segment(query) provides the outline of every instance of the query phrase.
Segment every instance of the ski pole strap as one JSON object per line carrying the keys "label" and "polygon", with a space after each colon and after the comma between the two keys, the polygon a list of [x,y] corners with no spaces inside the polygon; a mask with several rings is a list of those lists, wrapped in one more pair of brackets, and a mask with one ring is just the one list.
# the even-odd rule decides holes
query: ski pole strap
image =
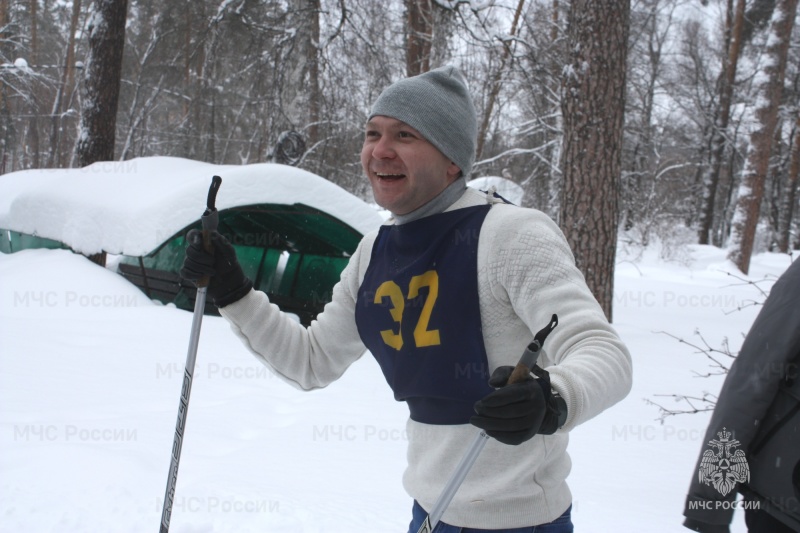
{"label": "ski pole strap", "polygon": [[[211,232],[216,230],[218,226],[218,212],[215,206],[217,193],[221,185],[221,176],[213,176],[209,190],[207,200],[207,207],[201,218],[203,242],[204,249],[210,254],[214,254],[214,249],[211,240]],[[196,282],[197,287],[207,287],[210,281],[209,276],[205,276]]]}

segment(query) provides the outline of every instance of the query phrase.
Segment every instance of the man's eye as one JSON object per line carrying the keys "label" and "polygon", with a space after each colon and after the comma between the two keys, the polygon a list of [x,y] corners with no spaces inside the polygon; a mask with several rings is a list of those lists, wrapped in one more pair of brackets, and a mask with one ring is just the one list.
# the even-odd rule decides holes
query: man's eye
{"label": "man's eye", "polygon": [[414,137],[412,133],[405,131],[400,131],[399,130],[398,135],[400,138],[412,138]]}
{"label": "man's eye", "polygon": [[378,133],[375,131],[368,131],[365,133],[365,137],[368,138],[374,138],[378,137]]}

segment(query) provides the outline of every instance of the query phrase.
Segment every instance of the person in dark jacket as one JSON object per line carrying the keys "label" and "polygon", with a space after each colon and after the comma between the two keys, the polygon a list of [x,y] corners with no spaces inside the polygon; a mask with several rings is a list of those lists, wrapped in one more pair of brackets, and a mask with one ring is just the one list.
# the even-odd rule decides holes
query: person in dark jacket
{"label": "person in dark jacket", "polygon": [[[705,436],[705,443],[692,478],[684,510],[686,528],[704,533],[727,533],[735,508],[743,509],[749,533],[778,533],[800,531],[800,383],[797,366],[800,362],[800,261],[795,261],[773,286],[769,296],[747,335],[741,350],[731,367],[721,390]],[[736,502],[737,492],[745,496],[743,501]]]}

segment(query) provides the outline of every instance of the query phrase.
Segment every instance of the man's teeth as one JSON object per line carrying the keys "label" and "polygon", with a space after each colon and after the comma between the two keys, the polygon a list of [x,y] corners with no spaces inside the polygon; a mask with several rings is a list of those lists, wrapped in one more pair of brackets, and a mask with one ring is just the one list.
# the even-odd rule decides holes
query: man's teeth
{"label": "man's teeth", "polygon": [[405,175],[403,174],[393,174],[376,172],[375,174],[379,177],[383,178],[402,177]]}

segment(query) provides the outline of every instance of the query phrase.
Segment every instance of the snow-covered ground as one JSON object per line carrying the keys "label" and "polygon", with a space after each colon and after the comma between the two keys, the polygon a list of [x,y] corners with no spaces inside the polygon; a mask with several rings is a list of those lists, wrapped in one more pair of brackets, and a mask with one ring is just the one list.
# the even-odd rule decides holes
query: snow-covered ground
{"label": "snow-covered ground", "polygon": [[[113,271],[65,250],[28,250],[0,257],[0,532],[153,532],[160,521],[192,313],[154,303]],[[377,365],[368,354],[328,389],[305,394],[270,374],[234,337],[223,318],[204,318],[171,528],[176,533],[271,531],[299,532],[406,531],[412,503],[400,485],[405,461],[405,406],[394,401]],[[703,443],[707,414],[673,417],[660,424],[657,409],[643,400],[669,401],[656,394],[717,392],[722,378],[694,378],[710,370],[705,358],[669,335],[699,342],[695,329],[715,348],[727,337],[735,352],[759,309],[749,303],[763,298],[757,288],[727,274],[734,271],[720,249],[694,246],[683,262],[665,262],[654,246],[635,261],[621,253],[616,278],[615,324],[634,356],[634,389],[625,401],[578,428],[571,435],[573,516],[578,531],[679,532],[684,495]],[[136,223],[138,208],[125,209],[126,197],[109,206],[106,196],[120,195],[87,172],[4,175],[0,181],[0,226],[62,239],[85,250],[148,250],[164,226],[180,227],[200,212],[211,171],[226,170],[218,205],[253,200],[249,193],[268,168],[255,166],[234,170],[186,165],[191,175],[173,187],[171,195],[157,195],[157,215],[168,219],[147,227]],[[321,180],[282,170],[265,201],[280,191],[288,202],[314,191],[320,207],[343,206],[341,216],[379,223],[375,210]],[[119,183],[140,183],[140,176],[155,189],[173,178],[169,169],[186,161],[153,158],[110,170]],[[788,256],[764,254],[754,258],[750,277],[766,291],[790,263]],[[147,197],[129,186],[127,202],[147,204]],[[90,192],[77,195],[76,182]],[[744,531],[740,515],[734,531]]]}
{"label": "snow-covered ground", "polygon": [[[65,250],[29,250],[0,256],[0,532],[155,532],[160,519],[192,313],[153,303],[120,276]],[[412,503],[400,485],[405,463],[405,406],[394,401],[376,363],[367,355],[353,365],[343,378],[326,389],[309,393],[299,392],[272,375],[236,340],[223,318],[204,317],[171,528],[176,533],[272,531],[289,532],[405,532]],[[574,464],[569,480],[574,494],[573,518],[578,532],[680,532],[683,500],[701,448],[708,414],[677,416],[659,424],[657,409],[643,400],[671,401],[656,394],[717,392],[722,379],[693,377],[710,370],[705,358],[661,331],[696,342],[696,328],[712,346],[719,347],[726,336],[735,351],[759,309],[748,302],[763,299],[756,288],[726,274],[733,271],[720,249],[692,246],[690,264],[665,262],[651,249],[637,262],[619,261],[616,281],[615,326],[634,354],[634,386],[626,400],[573,431],[569,448]],[[774,279],[790,265],[788,256],[762,253],[754,258],[749,280]],[[740,512],[732,531],[745,531]],[[766,291],[772,281],[759,283]]]}

